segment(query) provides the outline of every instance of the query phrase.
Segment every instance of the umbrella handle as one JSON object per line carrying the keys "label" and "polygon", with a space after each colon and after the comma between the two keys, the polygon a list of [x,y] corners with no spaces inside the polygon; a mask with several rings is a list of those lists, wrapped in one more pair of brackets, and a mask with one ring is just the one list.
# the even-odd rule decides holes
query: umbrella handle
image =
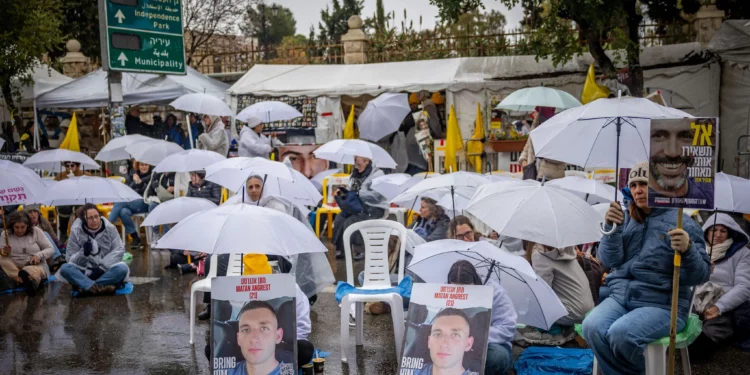
{"label": "umbrella handle", "polygon": [[612,227],[611,230],[607,231],[604,228],[604,223],[602,222],[599,223],[599,228],[600,232],[604,235],[608,235],[613,234],[617,227],[617,225],[616,223],[612,223]]}

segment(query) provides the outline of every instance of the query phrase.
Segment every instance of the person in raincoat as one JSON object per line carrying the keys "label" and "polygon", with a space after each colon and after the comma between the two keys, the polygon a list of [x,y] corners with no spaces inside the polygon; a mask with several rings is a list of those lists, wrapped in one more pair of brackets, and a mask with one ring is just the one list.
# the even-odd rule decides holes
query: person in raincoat
{"label": "person in raincoat", "polygon": [[263,124],[258,122],[259,123],[248,124],[241,129],[240,136],[239,147],[238,151],[240,157],[259,157],[268,159],[274,147],[282,146],[283,144],[273,134],[270,138],[262,134]]}
{"label": "person in raincoat", "polygon": [[21,211],[15,211],[7,217],[7,226],[10,230],[0,233],[0,282],[0,291],[16,288],[18,286],[23,286],[28,296],[33,297],[43,281],[49,279],[49,270],[46,263],[53,255],[53,248],[51,243],[40,228],[33,225],[28,213]]}
{"label": "person in raincoat", "polygon": [[229,149],[229,140],[225,129],[225,125],[219,116],[215,116],[203,115],[203,125],[206,132],[198,136],[197,147],[199,149],[214,151],[224,156],[227,156]]}
{"label": "person in raincoat", "polygon": [[[632,169],[629,175],[628,186],[632,195],[627,216],[614,201],[605,217],[605,230],[613,232],[602,236],[598,254],[603,265],[612,270],[605,279],[610,294],[583,321],[583,336],[593,351],[604,374],[635,374],[645,372],[645,358],[643,354],[648,344],[669,334],[674,253],[679,251],[682,255],[678,305],[677,332],[684,329],[690,308],[691,287],[707,282],[710,275],[710,264],[701,229],[688,215],[683,215],[683,229],[675,229],[678,209],[652,208],[647,207],[648,185],[648,162],[641,162]],[[618,226],[612,231],[613,223]]]}
{"label": "person in raincoat", "polygon": [[[350,225],[367,220],[384,218],[388,210],[389,205],[386,198],[371,188],[373,178],[385,175],[380,169],[374,167],[371,160],[357,155],[354,159],[354,167],[350,176],[348,188],[339,188],[335,194],[335,199],[342,211],[334,221],[333,236],[332,240],[336,250],[336,258],[344,258],[344,232]],[[364,245],[360,233],[354,233],[352,243],[356,245]],[[356,261],[364,258],[364,253],[357,253],[353,257]]]}
{"label": "person in raincoat", "polygon": [[722,213],[716,213],[708,219],[703,227],[713,269],[709,281],[720,286],[718,297],[702,312],[703,324],[702,333],[694,343],[689,347],[691,359],[698,360],[707,359],[715,352],[725,344],[733,340],[741,344],[750,345],[750,250],[747,246],[750,242],[750,238],[729,215]]}

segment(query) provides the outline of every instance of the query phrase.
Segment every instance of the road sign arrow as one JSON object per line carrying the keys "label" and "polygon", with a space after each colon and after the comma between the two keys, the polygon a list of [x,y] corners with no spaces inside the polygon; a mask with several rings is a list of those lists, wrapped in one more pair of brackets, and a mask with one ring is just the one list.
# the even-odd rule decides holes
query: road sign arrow
{"label": "road sign arrow", "polygon": [[122,51],[117,59],[121,64],[121,66],[125,66],[125,62],[129,61],[128,60],[126,56],[125,56],[123,52]]}
{"label": "road sign arrow", "polygon": [[118,23],[121,24],[122,24],[123,20],[124,19],[126,18],[124,14],[123,14],[121,10],[118,10],[114,17],[118,19]]}

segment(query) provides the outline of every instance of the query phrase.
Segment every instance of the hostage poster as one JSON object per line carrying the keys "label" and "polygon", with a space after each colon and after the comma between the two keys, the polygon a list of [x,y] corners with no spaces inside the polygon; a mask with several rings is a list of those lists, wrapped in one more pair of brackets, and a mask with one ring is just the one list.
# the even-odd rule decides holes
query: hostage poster
{"label": "hostage poster", "polygon": [[493,293],[492,286],[425,284],[414,284],[408,312],[399,375],[430,375],[440,373],[452,373],[466,375],[484,374],[484,365],[486,359]]}
{"label": "hostage poster", "polygon": [[212,326],[211,335],[213,356],[212,375],[222,375],[266,374],[273,375],[297,375],[297,364],[295,280],[294,275],[286,274],[220,277],[212,279],[211,289],[212,301]]}
{"label": "hostage poster", "polygon": [[716,172],[718,145],[718,118],[685,118],[687,119],[651,120],[648,195],[648,207],[687,208],[709,210],[714,209],[714,177]]}

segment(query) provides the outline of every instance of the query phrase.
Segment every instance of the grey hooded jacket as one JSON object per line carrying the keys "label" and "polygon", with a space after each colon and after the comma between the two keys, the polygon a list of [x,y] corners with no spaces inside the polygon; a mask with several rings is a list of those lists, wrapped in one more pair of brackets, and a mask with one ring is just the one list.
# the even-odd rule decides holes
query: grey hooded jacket
{"label": "grey hooded jacket", "polygon": [[556,322],[561,325],[568,326],[582,322],[587,312],[594,308],[594,304],[588,280],[583,270],[576,259],[577,254],[574,247],[569,247],[547,251],[543,245],[535,244],[531,258],[533,269],[553,290],[567,310],[569,314]]}
{"label": "grey hooded jacket", "polygon": [[[101,218],[103,227],[94,234],[93,238],[83,229],[81,220],[77,218],[72,225],[66,253],[67,262],[73,264],[83,271],[87,275],[97,267],[107,270],[116,264],[121,263],[125,250],[120,235],[114,225],[110,223],[107,219]],[[91,239],[93,247],[92,255],[84,256],[84,244]]]}
{"label": "grey hooded jacket", "polygon": [[[750,250],[746,247],[750,242],[750,238],[728,214],[719,213],[711,216],[703,227],[705,235],[716,219],[716,224],[725,226],[729,229],[730,237],[735,241],[723,258],[715,262],[709,281],[723,286],[724,293],[715,304],[722,314],[733,310],[743,303],[750,300]],[[707,244],[707,250],[711,246]]]}

